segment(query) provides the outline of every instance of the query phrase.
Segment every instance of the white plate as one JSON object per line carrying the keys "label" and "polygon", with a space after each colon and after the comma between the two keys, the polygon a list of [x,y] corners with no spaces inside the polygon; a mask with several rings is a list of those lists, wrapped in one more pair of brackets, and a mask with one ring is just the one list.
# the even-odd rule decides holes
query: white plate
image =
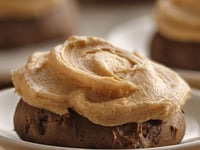
{"label": "white plate", "polygon": [[[18,102],[19,98],[18,96],[14,94],[14,90],[12,89],[8,89],[10,90],[5,90],[0,92],[0,148],[3,147],[7,149],[7,150],[20,149],[18,150],[27,149],[33,149],[54,150],[68,150],[73,148],[67,148],[54,146],[50,146],[39,144],[24,141],[18,138],[13,126],[13,116],[17,102]],[[200,116],[199,118],[200,110],[199,108],[200,104],[200,91],[194,90],[193,91],[191,100],[188,101],[184,109],[186,116],[186,133],[182,142],[183,143],[174,146],[170,146],[157,148],[152,148],[150,149],[163,150],[175,150],[179,149],[182,150],[194,148],[200,148]]]}
{"label": "white plate", "polygon": [[[150,15],[145,15],[120,25],[114,28],[108,35],[108,40],[114,44],[118,46],[131,52],[136,51],[142,55],[148,57],[150,56],[149,53],[150,44],[152,37],[155,32],[155,26]],[[190,84],[191,85],[196,88],[200,88],[200,71],[196,71],[179,69],[175,69],[181,76],[187,80]]]}
{"label": "white plate", "polygon": [[6,82],[10,81],[10,74],[11,70],[21,67],[26,62],[28,58],[33,52],[38,51],[44,51],[52,49],[53,47],[59,43],[61,43],[61,40],[57,40],[57,41],[46,42],[39,44],[37,44],[30,46],[23,47],[10,49],[6,50],[2,49],[0,51],[0,82]]}

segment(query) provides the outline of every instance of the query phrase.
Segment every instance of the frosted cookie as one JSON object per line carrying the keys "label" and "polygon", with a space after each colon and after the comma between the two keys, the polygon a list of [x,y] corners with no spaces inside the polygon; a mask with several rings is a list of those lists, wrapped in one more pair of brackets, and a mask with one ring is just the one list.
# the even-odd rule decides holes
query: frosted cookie
{"label": "frosted cookie", "polygon": [[184,105],[190,94],[190,89],[186,82],[174,72],[165,67],[140,56],[138,53],[130,53],[115,46],[102,39],[94,37],[82,37],[72,36],[64,43],[47,52],[35,52],[29,59],[25,65],[12,73],[12,78],[16,92],[20,95],[21,99],[16,109],[14,119],[15,130],[22,139],[29,141],[46,144],[70,147],[99,148],[135,148],[165,146],[179,143],[184,135],[185,131],[185,126],[184,115],[182,111]]}

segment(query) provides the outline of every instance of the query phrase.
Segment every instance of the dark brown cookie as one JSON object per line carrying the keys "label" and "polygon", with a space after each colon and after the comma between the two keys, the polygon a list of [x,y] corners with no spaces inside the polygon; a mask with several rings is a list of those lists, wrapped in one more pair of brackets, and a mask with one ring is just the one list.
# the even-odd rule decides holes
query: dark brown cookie
{"label": "dark brown cookie", "polygon": [[156,33],[153,38],[152,42],[151,43],[151,58],[156,61],[166,65],[170,67],[195,70],[200,70],[200,41],[199,43],[187,42],[182,42],[176,41],[169,39],[158,33]]}
{"label": "dark brown cookie", "polygon": [[185,132],[185,124],[184,117],[183,113],[178,113],[172,118],[168,122],[164,122],[159,120],[152,120],[142,123],[130,123],[122,125],[110,127],[103,126],[95,124],[91,122],[87,119],[70,110],[68,114],[60,116],[45,110],[39,109],[31,106],[27,104],[21,99],[17,106],[14,117],[14,123],[15,129],[17,133],[22,139],[27,141],[51,145],[63,146],[65,147],[98,148],[134,148],[155,147],[160,146],[171,145],[176,144],[180,142]]}
{"label": "dark brown cookie", "polygon": [[61,6],[58,8],[52,11],[46,15],[39,18],[32,18],[24,20],[20,19],[15,19],[13,18],[5,20],[0,20],[0,48],[11,48],[31,44],[48,41],[51,40],[60,39],[64,39],[71,35],[75,33],[76,15],[75,5],[73,1],[74,0],[70,1],[66,1],[66,6]]}

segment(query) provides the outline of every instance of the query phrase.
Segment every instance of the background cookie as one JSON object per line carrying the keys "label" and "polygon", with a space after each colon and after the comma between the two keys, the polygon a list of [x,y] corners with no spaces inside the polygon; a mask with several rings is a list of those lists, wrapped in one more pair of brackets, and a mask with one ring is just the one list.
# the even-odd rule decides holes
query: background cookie
{"label": "background cookie", "polygon": [[[39,43],[51,40],[53,40],[61,38],[65,39],[66,38],[70,35],[74,34],[76,30],[76,15],[77,17],[76,3],[72,0],[66,0],[64,1],[54,8],[52,8],[45,13],[40,16],[31,16],[31,15],[27,16],[23,17],[21,12],[19,15],[19,17],[13,16],[4,17],[0,17],[0,49],[27,45],[30,44]],[[3,14],[6,15],[10,15],[7,13]],[[36,15],[37,14],[32,14],[32,15]]]}

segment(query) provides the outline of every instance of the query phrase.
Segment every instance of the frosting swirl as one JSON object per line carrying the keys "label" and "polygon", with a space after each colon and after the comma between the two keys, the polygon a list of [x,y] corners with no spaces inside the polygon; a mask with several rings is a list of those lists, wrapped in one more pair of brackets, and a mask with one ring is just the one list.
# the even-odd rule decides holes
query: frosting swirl
{"label": "frosting swirl", "polygon": [[54,9],[65,4],[65,0],[13,0],[15,1],[9,0],[0,0],[0,17],[1,19],[14,18],[27,19],[31,18],[35,18],[43,16],[47,14]]}
{"label": "frosting swirl", "polygon": [[21,96],[24,101],[33,106],[45,109],[61,115],[68,112],[68,107],[87,118],[94,123],[109,126],[119,125],[130,122],[143,122],[152,119],[168,120],[176,111],[181,111],[182,107],[189,95],[190,89],[186,83],[175,73],[165,67],[150,61],[146,58],[143,58],[136,53],[129,53],[101,39],[93,37],[82,37],[72,36],[64,44],[56,46],[54,49],[48,52],[36,52],[30,57],[26,65],[12,73],[13,82],[17,93]]}
{"label": "frosting swirl", "polygon": [[156,22],[157,27],[160,33],[169,38],[172,39],[185,42],[200,42],[200,1],[198,0],[159,0],[156,5],[155,8],[154,14]]}

